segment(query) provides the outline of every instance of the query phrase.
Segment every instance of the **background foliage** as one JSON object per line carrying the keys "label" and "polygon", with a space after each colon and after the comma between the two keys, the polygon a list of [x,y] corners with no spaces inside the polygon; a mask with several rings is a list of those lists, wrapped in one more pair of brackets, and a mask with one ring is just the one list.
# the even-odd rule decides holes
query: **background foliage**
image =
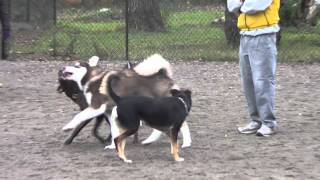
{"label": "background foliage", "polygon": [[[115,60],[125,60],[125,22],[123,1],[99,0],[87,1],[83,0],[73,4],[63,1],[58,1],[55,10],[53,4],[46,0],[30,0],[28,9],[21,1],[13,0],[12,8],[15,33],[15,42],[14,53],[18,55],[34,53],[49,54],[55,56],[62,56],[67,59],[78,58],[86,58],[97,55],[104,59]],[[237,49],[227,45],[223,27],[224,19],[224,6],[220,0],[207,0],[173,1],[163,0],[161,4],[161,15],[167,29],[163,32],[145,32],[130,30],[129,35],[129,58],[136,60],[140,60],[153,53],[159,53],[169,59],[176,60],[225,60],[229,61],[237,60]],[[283,7],[282,14],[283,19],[282,36],[279,48],[279,61],[319,61],[320,57],[320,25],[313,27],[307,25],[296,26],[294,22],[294,4],[292,0],[288,5]]]}

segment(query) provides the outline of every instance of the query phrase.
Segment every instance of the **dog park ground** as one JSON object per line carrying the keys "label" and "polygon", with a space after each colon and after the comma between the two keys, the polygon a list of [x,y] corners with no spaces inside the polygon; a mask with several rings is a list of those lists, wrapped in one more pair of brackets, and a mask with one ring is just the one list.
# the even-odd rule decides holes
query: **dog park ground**
{"label": "dog park ground", "polygon": [[[237,62],[171,62],[174,69],[174,79],[180,86],[192,89],[193,93],[193,105],[191,113],[187,119],[189,124],[193,142],[191,148],[181,149],[180,155],[185,158],[184,162],[174,162],[170,154],[169,138],[163,135],[161,139],[155,143],[147,146],[132,143],[133,138],[128,138],[126,149],[127,158],[134,160],[132,164],[126,164],[118,159],[115,150],[104,150],[104,145],[100,143],[91,134],[92,123],[83,130],[71,145],[62,145],[69,133],[61,130],[64,125],[69,122],[78,111],[78,107],[74,104],[65,95],[56,93],[58,69],[72,62],[54,61],[33,61],[19,60],[15,62],[0,61],[0,127],[0,179],[132,179],[318,179],[320,175],[320,64],[278,64],[277,73],[277,88],[276,105],[279,127],[277,135],[266,138],[257,137],[253,135],[241,135],[236,132],[236,126],[246,124],[248,117],[245,108],[245,101],[242,95],[239,78],[239,70]],[[111,70],[122,67],[126,62],[101,62],[101,66]],[[150,128],[143,126],[140,130],[140,140],[145,139],[151,132]],[[103,124],[100,129],[100,134],[106,134],[110,131],[107,125]]]}

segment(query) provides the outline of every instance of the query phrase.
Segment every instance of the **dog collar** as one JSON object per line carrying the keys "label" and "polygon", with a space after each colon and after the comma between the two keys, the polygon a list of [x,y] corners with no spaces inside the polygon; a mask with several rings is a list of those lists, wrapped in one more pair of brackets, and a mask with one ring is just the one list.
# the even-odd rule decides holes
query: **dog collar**
{"label": "dog collar", "polygon": [[187,114],[189,113],[188,110],[187,104],[185,102],[181,97],[177,97],[183,104],[185,108],[185,110]]}

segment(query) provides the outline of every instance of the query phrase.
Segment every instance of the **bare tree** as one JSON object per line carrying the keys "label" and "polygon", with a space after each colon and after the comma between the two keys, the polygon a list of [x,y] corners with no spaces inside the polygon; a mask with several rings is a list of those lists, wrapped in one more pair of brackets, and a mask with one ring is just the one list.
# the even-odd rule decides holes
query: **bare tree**
{"label": "bare tree", "polygon": [[237,25],[237,15],[233,14],[235,13],[230,13],[227,8],[226,3],[225,4],[225,20],[224,29],[225,35],[227,42],[227,44],[233,47],[237,47],[239,45],[239,41],[240,37],[239,32]]}
{"label": "bare tree", "polygon": [[157,0],[129,0],[129,5],[128,3],[129,9],[129,19],[128,24],[129,22],[129,28],[132,28],[138,30],[153,32],[165,31],[165,28],[164,23],[162,19],[160,10],[159,1]]}
{"label": "bare tree", "polygon": [[316,26],[317,24],[317,17],[319,14],[319,9],[316,4],[316,1],[314,0],[301,0],[300,3],[300,7],[298,8],[297,15],[298,13],[298,18],[303,19],[304,21],[312,26]]}

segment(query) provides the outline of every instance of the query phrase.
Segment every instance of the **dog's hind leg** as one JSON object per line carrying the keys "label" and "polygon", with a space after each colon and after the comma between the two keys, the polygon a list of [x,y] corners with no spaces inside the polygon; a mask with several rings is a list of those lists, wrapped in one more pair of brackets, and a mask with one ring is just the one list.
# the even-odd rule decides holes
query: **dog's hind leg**
{"label": "dog's hind leg", "polygon": [[[111,116],[107,115],[107,112],[104,116],[105,121],[106,121],[109,126],[110,127],[111,127],[109,119],[111,118],[109,117]],[[107,138],[106,139],[106,143],[110,143],[112,140],[112,139],[111,130]]]}
{"label": "dog's hind leg", "polygon": [[184,121],[180,129],[181,132],[183,137],[183,143],[182,148],[190,147],[191,145],[191,139],[190,130],[188,125],[186,121]]}
{"label": "dog's hind leg", "polygon": [[64,141],[64,144],[67,145],[71,144],[73,140],[78,134],[91,120],[87,120],[89,121],[86,121],[80,124],[80,125],[76,127],[69,137]]}
{"label": "dog's hind leg", "polygon": [[138,133],[139,135],[138,130],[134,135],[133,144],[137,144],[139,141]]}
{"label": "dog's hind leg", "polygon": [[132,163],[132,160],[128,160],[125,155],[125,150],[126,138],[131,135],[135,133],[138,130],[136,129],[134,130],[128,130],[126,131],[122,134],[116,138],[115,138],[114,142],[115,141],[116,146],[118,154],[118,155],[124,162],[128,163]]}
{"label": "dog's hind leg", "polygon": [[99,135],[98,129],[100,126],[104,118],[105,118],[104,115],[100,115],[102,116],[98,116],[96,119],[94,126],[92,130],[92,135],[98,139],[101,143],[105,144],[106,142],[106,140]]}
{"label": "dog's hind leg", "polygon": [[143,141],[142,140],[142,144],[149,144],[153,142],[154,142],[159,139],[162,133],[161,131],[154,129],[153,130],[153,131],[149,137]]}
{"label": "dog's hind leg", "polygon": [[73,129],[83,122],[95,117],[99,116],[100,115],[104,114],[104,113],[106,109],[106,105],[104,104],[99,107],[101,108],[96,109],[89,107],[79,113],[73,118],[71,122],[70,122],[61,129],[65,131]]}

